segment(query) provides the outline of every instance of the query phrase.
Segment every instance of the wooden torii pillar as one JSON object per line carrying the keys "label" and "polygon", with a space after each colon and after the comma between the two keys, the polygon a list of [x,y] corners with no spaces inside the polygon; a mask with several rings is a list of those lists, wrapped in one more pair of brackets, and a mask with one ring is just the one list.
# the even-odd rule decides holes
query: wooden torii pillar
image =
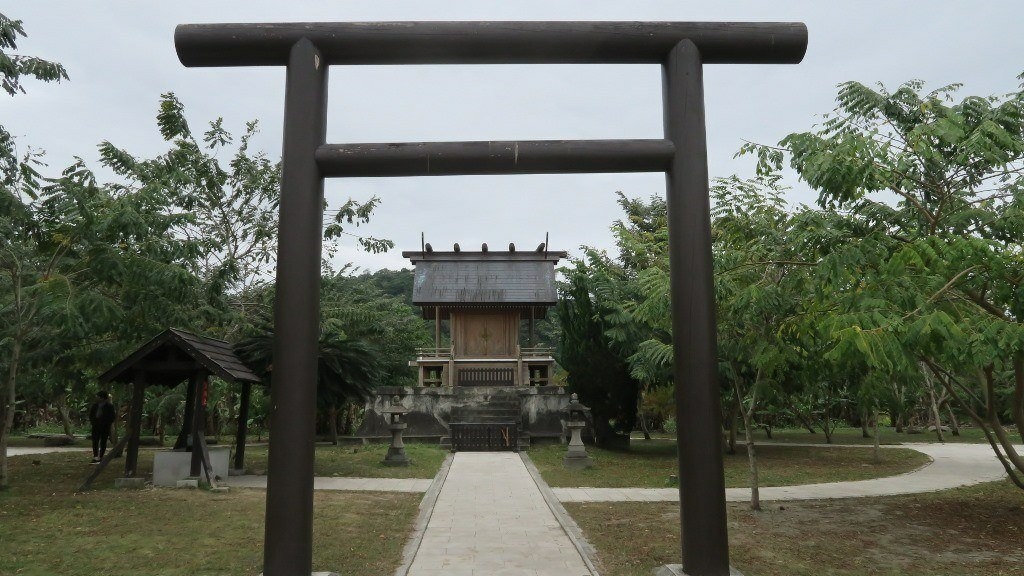
{"label": "wooden torii pillar", "polygon": [[[285,110],[274,354],[275,374],[289,382],[273,386],[264,561],[266,576],[309,574],[312,566],[313,473],[323,185],[324,177],[355,177],[549,173],[665,172],[669,215],[674,364],[677,400],[683,569],[692,576],[725,576],[729,574],[717,363],[702,72],[704,63],[780,64],[801,62],[807,46],[807,27],[798,23],[580,22],[397,22],[373,23],[194,24],[177,26],[174,38],[179,59],[185,66],[286,66]],[[557,64],[660,64],[663,74],[665,138],[649,140],[628,140],[326,144],[327,71],[330,65],[383,64]]]}

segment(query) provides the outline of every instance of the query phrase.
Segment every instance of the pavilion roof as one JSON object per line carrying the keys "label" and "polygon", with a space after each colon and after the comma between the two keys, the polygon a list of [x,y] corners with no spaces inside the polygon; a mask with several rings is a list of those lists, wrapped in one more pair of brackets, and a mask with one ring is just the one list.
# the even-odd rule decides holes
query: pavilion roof
{"label": "pavilion roof", "polygon": [[177,328],[169,328],[155,337],[101,375],[98,380],[103,383],[112,382],[127,382],[132,381],[136,367],[147,372],[147,380],[171,387],[190,377],[195,371],[203,369],[229,382],[263,382],[260,378],[235,355],[232,345],[225,341],[198,335]]}

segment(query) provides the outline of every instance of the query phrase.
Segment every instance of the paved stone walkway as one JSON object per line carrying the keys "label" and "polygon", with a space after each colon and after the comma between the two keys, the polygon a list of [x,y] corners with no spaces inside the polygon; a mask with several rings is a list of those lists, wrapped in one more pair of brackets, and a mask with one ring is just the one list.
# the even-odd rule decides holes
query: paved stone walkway
{"label": "paved stone walkway", "polygon": [[[766,501],[827,499],[908,494],[937,491],[1001,479],[1005,477],[1005,471],[988,444],[947,444],[915,443],[892,446],[888,448],[911,448],[932,457],[933,462],[915,471],[895,476],[866,480],[779,487],[761,487],[759,493],[760,499]],[[678,488],[552,488],[557,498],[563,502],[662,501],[678,501]],[[748,488],[728,488],[726,492],[727,501],[749,501],[751,492]]]}
{"label": "paved stone walkway", "polygon": [[455,454],[407,576],[587,576],[591,574],[575,546],[562,528],[518,454],[514,453],[460,452]]}

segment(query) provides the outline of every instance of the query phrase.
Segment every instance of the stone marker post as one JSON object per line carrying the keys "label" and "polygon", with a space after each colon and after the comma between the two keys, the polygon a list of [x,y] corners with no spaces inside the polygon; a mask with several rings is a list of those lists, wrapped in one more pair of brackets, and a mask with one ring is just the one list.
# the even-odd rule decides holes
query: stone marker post
{"label": "stone marker post", "polygon": [[585,469],[593,466],[593,461],[587,453],[581,437],[581,431],[586,425],[586,414],[590,409],[579,402],[577,393],[573,393],[570,397],[570,402],[567,408],[568,415],[566,425],[571,435],[566,455],[563,460],[564,467],[571,469]]}
{"label": "stone marker post", "polygon": [[405,452],[402,434],[407,424],[401,421],[402,416],[408,411],[400,404],[401,398],[397,395],[392,397],[391,406],[382,411],[389,416],[390,420],[389,428],[392,433],[392,441],[386,456],[382,463],[387,466],[409,466],[411,462]]}

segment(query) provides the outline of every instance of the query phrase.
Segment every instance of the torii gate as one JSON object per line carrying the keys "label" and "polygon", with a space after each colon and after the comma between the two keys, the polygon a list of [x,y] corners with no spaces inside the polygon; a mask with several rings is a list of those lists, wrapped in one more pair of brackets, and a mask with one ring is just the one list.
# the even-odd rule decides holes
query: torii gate
{"label": "torii gate", "polygon": [[[807,46],[807,28],[800,23],[572,22],[393,22],[383,23],[183,24],[174,31],[177,53],[184,66],[287,66],[275,321],[274,364],[264,560],[266,576],[309,574],[312,568],[313,475],[323,188],[324,177],[408,176],[494,174],[632,172],[666,172],[677,412],[683,569],[692,576],[727,576],[729,568],[721,431],[702,69],[705,63],[783,64],[801,62]],[[665,138],[641,140],[461,142],[326,144],[327,73],[329,65],[390,64],[568,64],[650,63],[662,65]]]}

